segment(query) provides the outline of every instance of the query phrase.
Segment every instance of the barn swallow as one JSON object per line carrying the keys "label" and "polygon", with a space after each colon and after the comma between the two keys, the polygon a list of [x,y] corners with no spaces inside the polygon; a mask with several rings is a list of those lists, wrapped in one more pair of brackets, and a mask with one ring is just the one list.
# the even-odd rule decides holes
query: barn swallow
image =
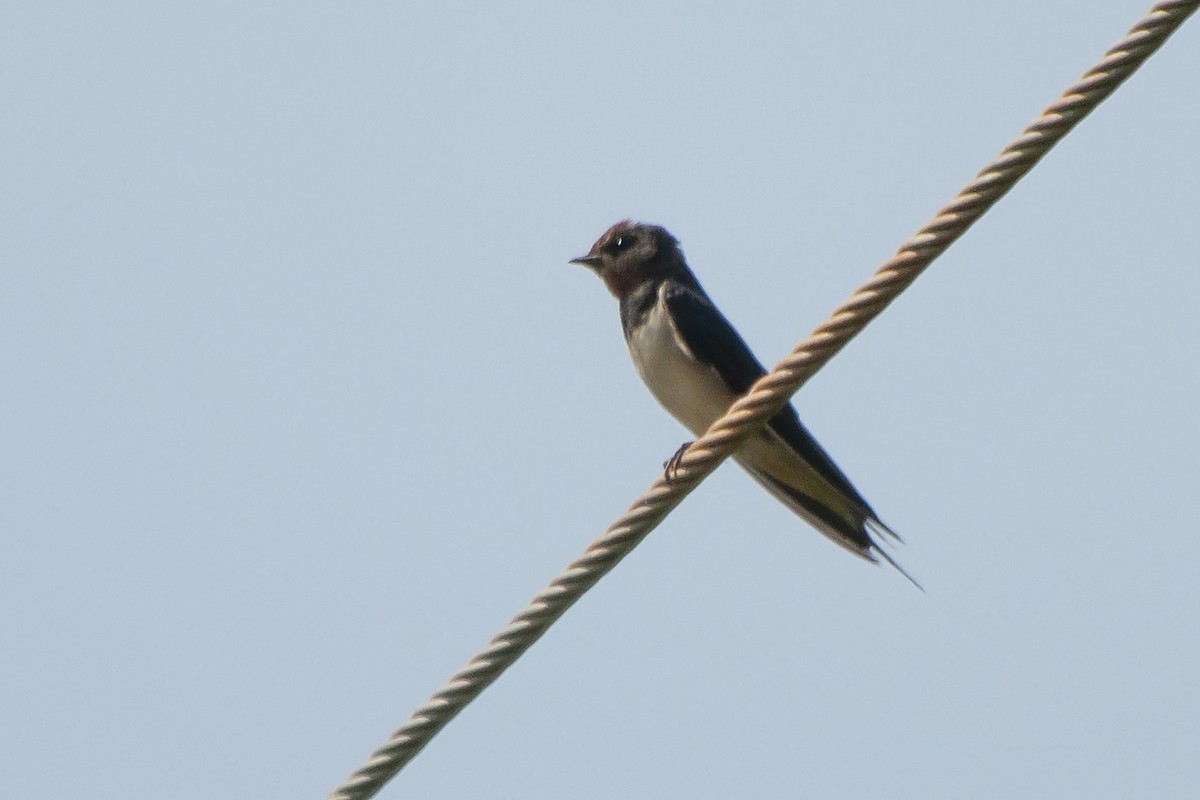
{"label": "barn swallow", "polygon": [[[677,240],[662,227],[625,220],[612,226],[595,242],[588,254],[570,261],[593,269],[618,301],[624,337],[638,373],[660,404],[697,437],[701,435],[766,372],[740,335],[708,297],[685,260]],[[832,541],[874,564],[882,558],[919,587],[916,581],[880,546],[884,538],[900,542],[899,537],[887,527],[800,421],[790,402],[732,456],[764,488]]]}

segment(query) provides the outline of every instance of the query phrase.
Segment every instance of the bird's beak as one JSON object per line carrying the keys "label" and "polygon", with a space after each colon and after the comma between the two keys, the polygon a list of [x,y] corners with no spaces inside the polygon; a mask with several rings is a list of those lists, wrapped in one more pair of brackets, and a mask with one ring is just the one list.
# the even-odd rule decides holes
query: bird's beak
{"label": "bird's beak", "polygon": [[602,258],[598,255],[589,254],[587,255],[571,259],[568,263],[584,265],[590,268],[595,268],[600,262]]}

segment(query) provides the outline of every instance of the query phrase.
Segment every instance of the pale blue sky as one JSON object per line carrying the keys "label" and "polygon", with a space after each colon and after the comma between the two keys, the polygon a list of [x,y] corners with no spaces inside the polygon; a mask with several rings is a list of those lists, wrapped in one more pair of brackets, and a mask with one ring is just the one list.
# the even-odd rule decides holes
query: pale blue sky
{"label": "pale blue sky", "polygon": [[[604,4],[8,3],[0,17],[0,523],[0,797],[323,797],[643,490],[686,435],[641,386],[622,344],[615,303],[592,274],[566,263],[623,216],[664,224],[679,237],[701,281],[767,364],[777,361],[1148,8],[1140,1],[1017,1],[1001,4]],[[624,798],[1193,798],[1200,794],[1199,429],[1200,161],[1200,22],[1194,20],[797,397],[804,420],[907,546],[897,554],[928,594],[833,547],[731,465],[723,467],[389,785],[381,797]]]}

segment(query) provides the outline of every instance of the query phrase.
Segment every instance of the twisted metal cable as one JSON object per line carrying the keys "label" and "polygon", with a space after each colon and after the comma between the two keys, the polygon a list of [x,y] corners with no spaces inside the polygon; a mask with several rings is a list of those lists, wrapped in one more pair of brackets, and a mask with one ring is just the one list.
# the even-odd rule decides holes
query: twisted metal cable
{"label": "twisted metal cable", "polygon": [[543,590],[494,638],[422,706],[368,760],[329,795],[330,800],[362,800],[373,796],[431,740],[443,727],[524,653],[576,600],[627,555],[708,475],[748,437],[768,421],[815,372],[836,354],[994,204],[1064,136],[1150,57],[1200,4],[1200,0],[1177,0],[1157,3],[1103,59],[1075,83],[927,224],[905,243],[854,295],[762,379],[699,439],[689,447],[669,482],[660,476],[634,505]]}

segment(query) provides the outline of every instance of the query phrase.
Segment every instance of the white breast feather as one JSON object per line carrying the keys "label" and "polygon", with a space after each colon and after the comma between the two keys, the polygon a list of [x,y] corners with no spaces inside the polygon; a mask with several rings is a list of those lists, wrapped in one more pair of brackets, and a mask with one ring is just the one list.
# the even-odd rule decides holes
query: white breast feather
{"label": "white breast feather", "polygon": [[702,434],[710,424],[723,415],[736,398],[715,370],[695,360],[671,323],[660,290],[658,301],[651,309],[644,323],[634,331],[628,343],[632,358],[641,377],[661,405],[686,427],[696,435]]}

